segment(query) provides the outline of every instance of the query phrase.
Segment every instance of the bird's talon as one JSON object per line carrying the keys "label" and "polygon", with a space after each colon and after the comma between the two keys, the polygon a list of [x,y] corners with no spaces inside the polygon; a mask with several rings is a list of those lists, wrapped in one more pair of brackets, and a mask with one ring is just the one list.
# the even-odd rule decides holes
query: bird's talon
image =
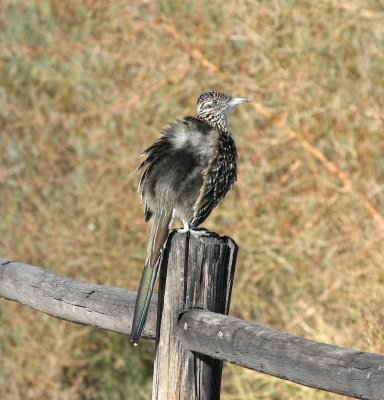
{"label": "bird's talon", "polygon": [[208,230],[204,229],[190,229],[191,236],[192,235],[198,237],[202,237],[206,235],[209,235]]}

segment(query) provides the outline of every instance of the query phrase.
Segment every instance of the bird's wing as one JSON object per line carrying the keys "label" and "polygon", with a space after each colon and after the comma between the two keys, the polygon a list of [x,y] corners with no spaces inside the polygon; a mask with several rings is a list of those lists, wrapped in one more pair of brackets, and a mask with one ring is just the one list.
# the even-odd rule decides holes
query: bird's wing
{"label": "bird's wing", "polygon": [[151,146],[145,150],[142,154],[145,155],[145,158],[137,168],[136,172],[143,170],[139,183],[138,192],[140,192],[141,196],[142,203],[144,203],[144,207],[145,221],[146,222],[150,219],[153,213],[149,208],[145,202],[144,195],[144,189],[147,178],[151,172],[162,159],[168,155],[171,148],[171,144],[167,136],[162,136]]}
{"label": "bird's wing", "polygon": [[218,144],[218,149],[217,154],[211,161],[203,172],[203,184],[200,191],[200,194],[194,206],[194,213],[191,225],[193,226],[197,226],[203,222],[209,215],[213,209],[225,195],[231,187],[236,179],[237,175],[236,161],[237,157],[236,148],[233,140],[230,134],[221,134]]}
{"label": "bird's wing", "polygon": [[211,161],[207,168],[203,172],[203,177],[204,181],[200,191],[200,194],[194,206],[194,212],[193,217],[191,222],[191,226],[197,226],[205,220],[209,215],[218,202],[217,191],[217,182],[218,178],[217,173],[220,170],[216,159]]}

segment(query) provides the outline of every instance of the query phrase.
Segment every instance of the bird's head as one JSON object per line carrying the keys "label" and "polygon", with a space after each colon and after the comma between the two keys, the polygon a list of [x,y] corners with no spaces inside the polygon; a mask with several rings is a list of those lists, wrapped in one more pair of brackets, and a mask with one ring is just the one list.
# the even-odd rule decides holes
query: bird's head
{"label": "bird's head", "polygon": [[234,98],[218,91],[209,91],[200,95],[197,102],[197,107],[196,116],[215,128],[225,131],[228,131],[227,122],[227,116],[230,110],[235,106],[243,103],[253,101],[247,98]]}

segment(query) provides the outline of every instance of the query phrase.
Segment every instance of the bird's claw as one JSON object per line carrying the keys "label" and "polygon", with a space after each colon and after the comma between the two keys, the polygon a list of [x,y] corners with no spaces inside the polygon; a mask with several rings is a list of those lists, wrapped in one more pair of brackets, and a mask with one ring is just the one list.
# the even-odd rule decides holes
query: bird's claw
{"label": "bird's claw", "polygon": [[180,233],[189,233],[194,236],[197,237],[202,237],[206,235],[208,235],[208,230],[204,228],[188,228],[185,227],[178,229],[179,234]]}

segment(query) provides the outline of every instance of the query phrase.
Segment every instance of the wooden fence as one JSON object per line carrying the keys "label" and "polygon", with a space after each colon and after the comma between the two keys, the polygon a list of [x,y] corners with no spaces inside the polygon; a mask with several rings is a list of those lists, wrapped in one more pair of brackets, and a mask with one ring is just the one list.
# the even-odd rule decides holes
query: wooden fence
{"label": "wooden fence", "polygon": [[[211,233],[203,237],[197,237],[188,233],[176,233],[170,238],[163,260],[160,276],[159,295],[153,297],[143,337],[156,340],[156,351],[152,398],[165,400],[180,399],[219,399],[222,365],[224,361],[310,387],[361,399],[379,400],[384,398],[384,355],[363,352],[320,343],[291,335],[260,325],[227,316],[228,312],[236,259],[237,245],[229,238],[221,238]],[[58,318],[126,334],[130,334],[136,294],[127,290],[72,280],[52,273],[40,268],[0,258],[0,297],[18,302]]]}

